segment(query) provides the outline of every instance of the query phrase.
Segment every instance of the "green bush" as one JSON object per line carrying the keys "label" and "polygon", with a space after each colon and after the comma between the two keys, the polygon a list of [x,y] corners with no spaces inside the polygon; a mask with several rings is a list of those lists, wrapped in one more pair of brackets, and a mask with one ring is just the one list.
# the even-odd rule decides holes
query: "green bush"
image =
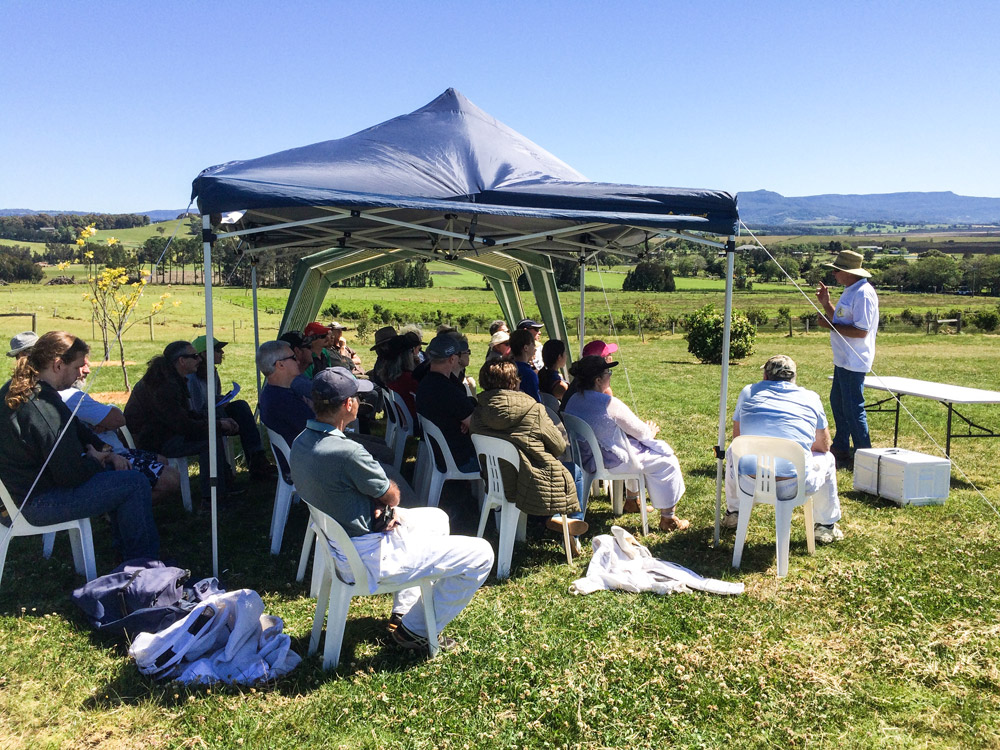
{"label": "green bush", "polygon": [[[724,316],[710,304],[685,317],[687,331],[688,351],[703,363],[720,364],[722,360],[722,347],[724,323]],[[737,361],[746,357],[753,353],[755,345],[756,329],[743,313],[734,311],[732,315],[730,338],[730,361]]]}
{"label": "green bush", "polygon": [[746,312],[746,317],[756,328],[768,324],[769,317],[763,309],[758,307],[751,307]]}
{"label": "green bush", "polygon": [[969,317],[972,323],[979,329],[986,332],[991,332],[997,329],[1000,324],[1000,315],[997,311],[988,309],[984,310],[979,310],[971,314]]}

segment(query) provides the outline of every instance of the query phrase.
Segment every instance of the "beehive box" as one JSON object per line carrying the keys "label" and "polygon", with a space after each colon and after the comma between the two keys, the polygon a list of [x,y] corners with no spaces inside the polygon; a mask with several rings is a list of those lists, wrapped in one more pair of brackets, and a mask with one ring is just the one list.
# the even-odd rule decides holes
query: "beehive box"
{"label": "beehive box", "polygon": [[944,503],[949,493],[950,479],[950,460],[899,448],[857,449],[854,458],[854,489],[859,490],[891,500],[900,506],[908,504],[917,505],[939,505]]}

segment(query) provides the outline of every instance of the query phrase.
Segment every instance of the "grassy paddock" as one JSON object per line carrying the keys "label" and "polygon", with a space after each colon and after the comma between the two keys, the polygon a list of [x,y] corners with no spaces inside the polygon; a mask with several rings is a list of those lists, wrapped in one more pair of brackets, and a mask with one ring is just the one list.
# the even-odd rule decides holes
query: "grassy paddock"
{"label": "grassy paddock", "polygon": [[[689,488],[680,508],[693,524],[687,533],[651,534],[645,541],[656,556],[686,564],[700,573],[746,583],[746,595],[731,600],[696,594],[667,597],[605,593],[574,599],[567,585],[586,570],[589,554],[568,568],[553,538],[516,547],[511,581],[488,584],[448,631],[464,641],[461,651],[424,663],[386,645],[382,628],[390,607],[388,597],[360,599],[351,609],[341,669],[325,674],[313,657],[286,679],[262,688],[192,688],[156,684],[138,674],[120,645],[92,634],[66,596],[79,581],[72,569],[68,541],[61,534],[51,560],[41,560],[39,539],[18,539],[11,544],[0,599],[0,747],[402,747],[711,747],[834,746],[859,747],[997,747],[1000,737],[997,516],[956,471],[946,506],[901,509],[854,490],[848,472],[840,473],[846,540],[807,557],[799,514],[793,528],[789,577],[776,581],[772,516],[765,507],[754,512],[742,572],[731,571],[732,535],[711,548],[720,368],[694,363],[681,336],[624,337],[614,388],[640,415],[657,420],[679,456]],[[293,580],[306,517],[301,505],[292,510],[281,556],[266,553],[273,487],[253,485],[246,499],[221,512],[222,585],[261,591],[269,611],[283,617],[297,651],[305,653],[314,603]],[[888,334],[879,338],[879,372],[995,388],[997,337]],[[774,352],[788,353],[800,363],[801,384],[826,395],[830,360],[827,337],[817,333],[790,338],[765,330],[754,355],[731,370],[730,411],[741,385],[759,379],[761,362]],[[165,555],[192,569],[195,578],[211,574],[207,517],[188,517],[174,500],[156,509]],[[238,380],[253,401],[252,334],[243,292],[224,289],[215,300],[219,338],[233,340],[221,376]],[[89,337],[89,316],[66,287],[16,287],[0,291],[0,307],[38,307],[40,331],[62,326]],[[150,344],[147,328],[136,328],[128,357],[140,363],[171,339],[195,337],[202,314],[197,290],[187,288]],[[959,440],[953,446],[956,463],[992,503],[997,505],[996,441]],[[938,404],[906,401],[934,439],[942,443],[945,414]],[[906,420],[901,428],[901,446],[933,452],[933,445],[918,426]],[[615,520],[603,498],[587,510],[593,533],[605,533]],[[99,569],[107,571],[111,558],[107,524],[94,520]],[[891,445],[892,416],[872,416],[875,445]],[[121,389],[118,371],[102,368],[93,387],[100,392]],[[968,409],[974,421],[996,426],[1000,412],[985,407]],[[262,315],[265,337],[277,329],[279,313]],[[482,360],[486,336],[473,336],[474,363]],[[4,337],[23,328],[16,319],[0,319]],[[626,516],[621,524],[635,531],[639,517]],[[439,289],[436,306],[453,304]]]}

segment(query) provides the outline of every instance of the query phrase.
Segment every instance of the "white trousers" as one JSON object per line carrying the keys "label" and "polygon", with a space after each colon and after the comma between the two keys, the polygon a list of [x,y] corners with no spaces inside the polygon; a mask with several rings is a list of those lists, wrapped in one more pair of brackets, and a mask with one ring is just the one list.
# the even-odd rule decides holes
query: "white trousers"
{"label": "white trousers", "polygon": [[[453,620],[470,601],[486,579],[494,563],[494,553],[490,544],[481,538],[450,535],[449,518],[445,512],[435,507],[397,508],[396,512],[401,524],[384,536],[381,545],[367,554],[359,550],[366,567],[372,572],[375,554],[379,554],[377,580],[381,583],[397,585],[433,574],[444,575],[433,584],[434,604],[439,634]],[[427,637],[419,586],[396,592],[392,612],[402,614],[404,627],[416,635]]]}
{"label": "white trousers", "polygon": [[[640,469],[644,477],[650,502],[657,510],[670,510],[675,506],[685,491],[685,485],[678,460],[670,447],[665,441],[646,441],[655,444],[655,448],[633,443],[633,451]],[[625,464],[609,469],[612,474],[630,471]],[[632,486],[627,487],[632,492]],[[639,489],[636,482],[635,489]]]}
{"label": "white trousers", "polygon": [[[812,495],[813,503],[814,524],[830,525],[842,519],[838,492],[835,459],[831,453],[812,452],[806,461],[806,493]],[[731,452],[727,449],[727,463],[725,487],[727,510],[736,513],[739,509],[739,499],[736,489],[736,481]],[[778,479],[776,486],[776,494],[780,500],[793,498],[797,490],[797,478]],[[742,491],[747,494],[753,494],[755,487],[755,482],[753,476],[741,474],[739,480]]]}

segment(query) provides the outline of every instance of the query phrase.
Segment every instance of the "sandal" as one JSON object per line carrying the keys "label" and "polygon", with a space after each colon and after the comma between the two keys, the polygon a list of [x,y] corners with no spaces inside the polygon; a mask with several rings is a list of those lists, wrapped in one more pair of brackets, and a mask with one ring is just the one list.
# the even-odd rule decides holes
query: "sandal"
{"label": "sandal", "polygon": [[690,521],[686,519],[682,519],[675,516],[671,516],[667,517],[661,516],[659,523],[659,529],[664,532],[681,531],[688,529],[690,525]]}

